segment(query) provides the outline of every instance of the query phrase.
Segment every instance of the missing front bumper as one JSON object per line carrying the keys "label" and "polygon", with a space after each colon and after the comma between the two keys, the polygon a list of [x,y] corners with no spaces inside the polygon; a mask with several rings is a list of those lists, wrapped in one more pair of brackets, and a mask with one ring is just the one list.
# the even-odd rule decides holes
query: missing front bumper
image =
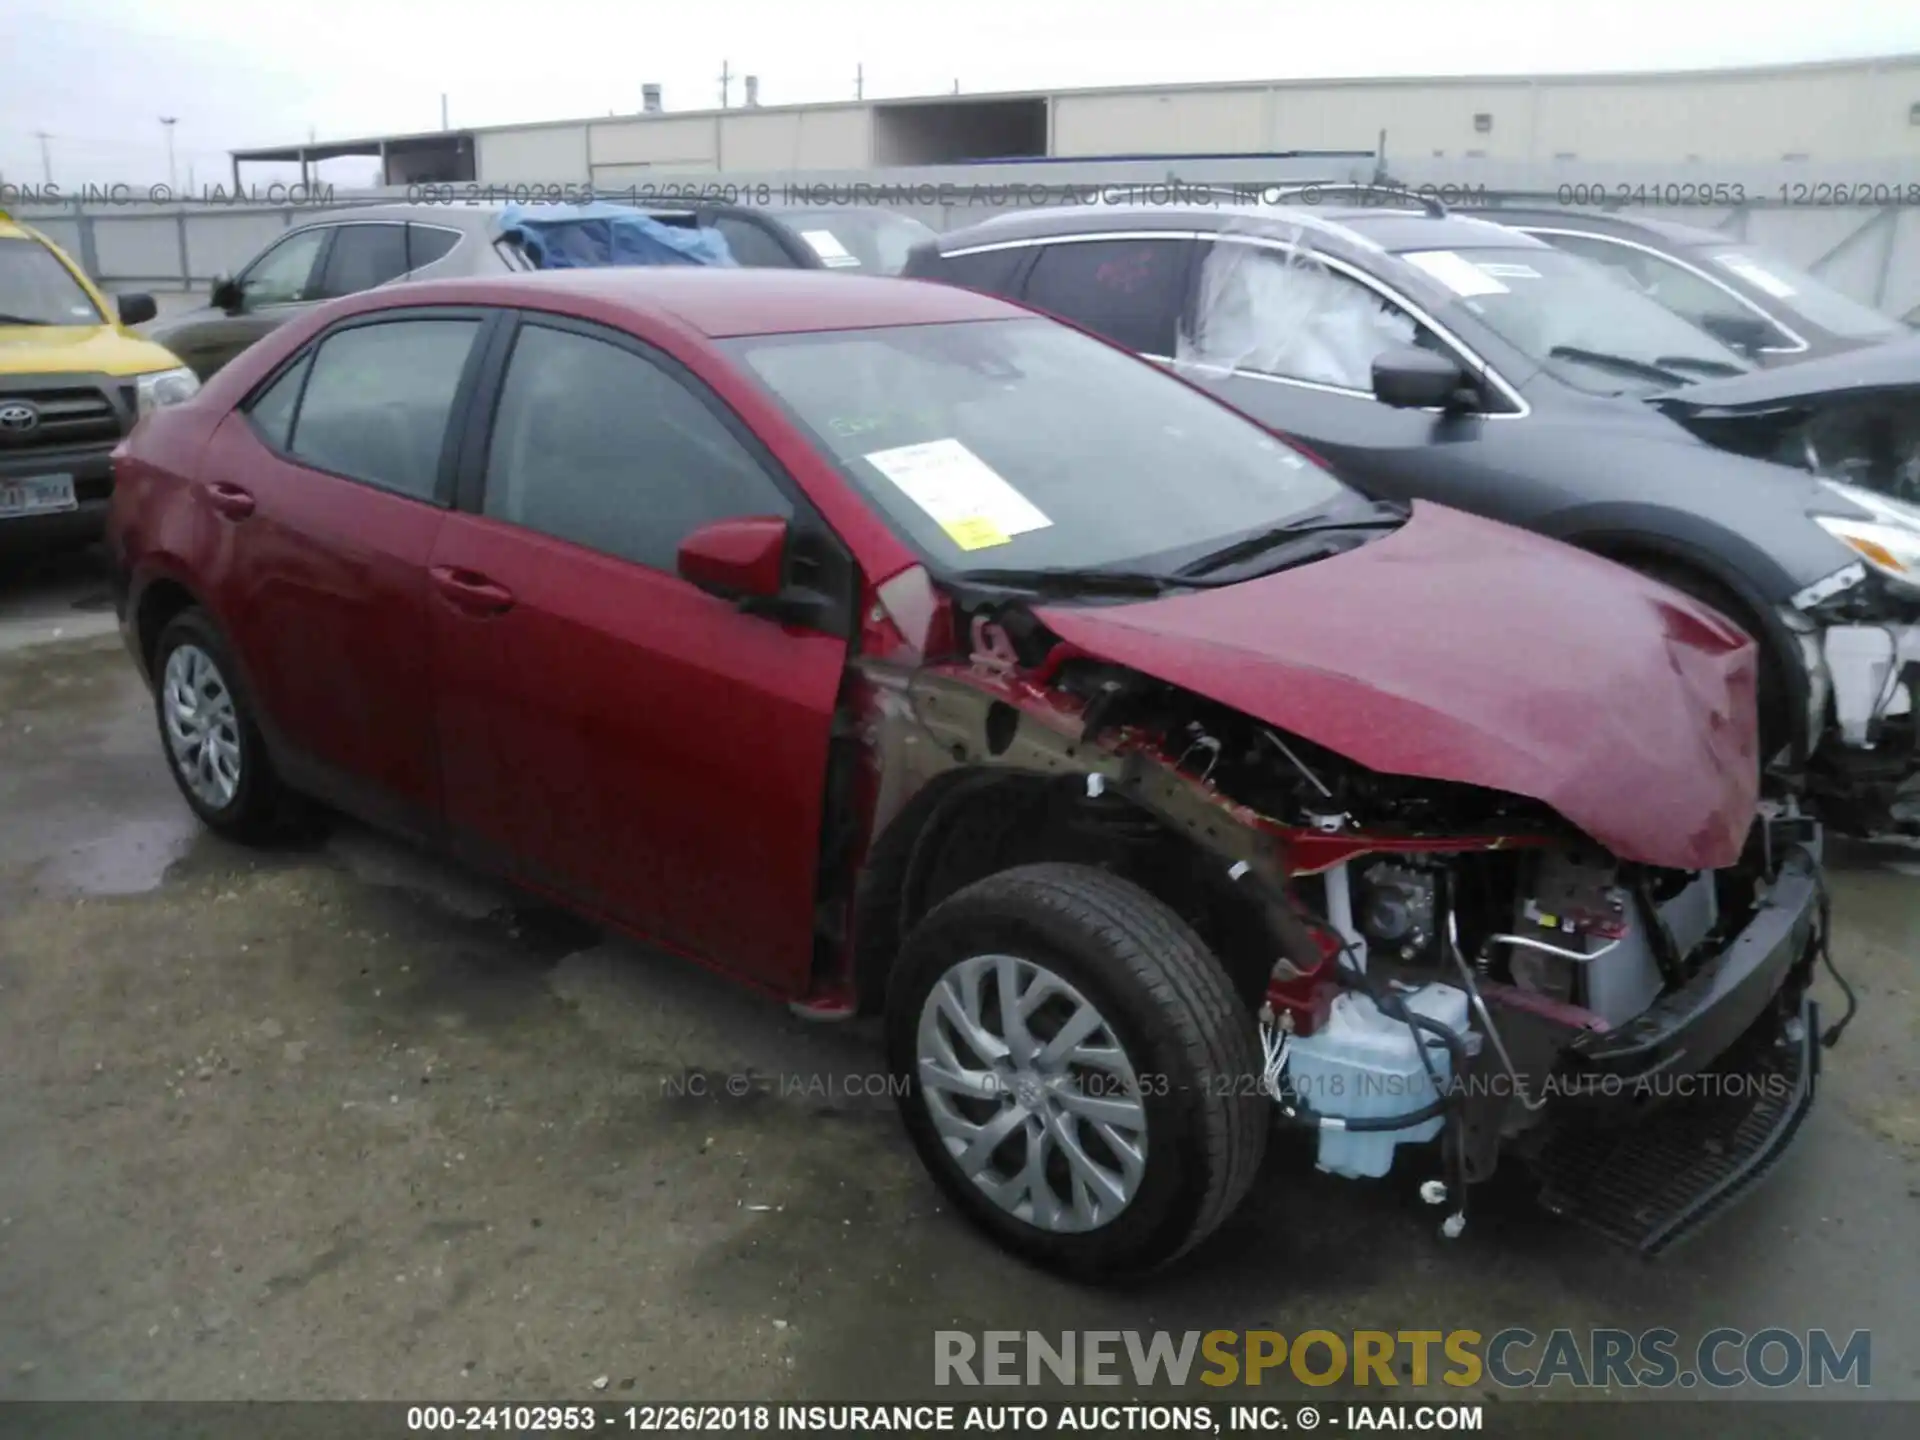
{"label": "missing front bumper", "polygon": [[1560,1124],[1532,1160],[1542,1203],[1553,1212],[1646,1255],[1662,1254],[1752,1190],[1788,1150],[1813,1102],[1820,1056],[1817,1006],[1803,998],[1798,1014],[1783,1023],[1770,1011],[1710,1069],[1647,1084],[1667,1091],[1665,1102],[1630,1124],[1608,1123],[1605,1117],[1579,1115]]}

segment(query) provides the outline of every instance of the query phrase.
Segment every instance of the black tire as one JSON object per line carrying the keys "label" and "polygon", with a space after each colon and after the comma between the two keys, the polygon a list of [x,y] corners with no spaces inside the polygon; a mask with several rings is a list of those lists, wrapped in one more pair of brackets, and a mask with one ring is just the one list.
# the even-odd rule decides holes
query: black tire
{"label": "black tire", "polygon": [[[963,889],[929,912],[907,938],[889,988],[885,1020],[888,1058],[905,1127],[934,1178],[966,1215],[1007,1249],[1040,1266],[1084,1279],[1121,1278],[1152,1270],[1184,1254],[1215,1230],[1242,1201],[1260,1165],[1273,1117],[1261,1092],[1262,1054],[1255,1018],[1237,998],[1225,969],[1178,914],[1138,887],[1098,868],[1047,862],[1003,871]],[[1146,1162],[1135,1192],[1122,1210],[1099,1227],[1066,1234],[1034,1225],[998,1205],[962,1171],[941,1140],[918,1080],[918,1034],[922,1008],[948,969],[969,957],[1009,954],[1045,966],[1091,1001],[1134,1064],[1146,1118]]]}
{"label": "black tire", "polygon": [[[169,620],[155,643],[151,669],[156,719],[163,756],[184,800],[204,824],[225,837],[248,844],[264,843],[283,833],[294,810],[290,796],[274,770],[256,721],[254,709],[223,636],[202,609],[188,608]],[[182,646],[196,646],[213,664],[232,701],[240,760],[237,786],[227,803],[216,805],[203,798],[184,775],[168,733],[166,679],[169,660]]]}

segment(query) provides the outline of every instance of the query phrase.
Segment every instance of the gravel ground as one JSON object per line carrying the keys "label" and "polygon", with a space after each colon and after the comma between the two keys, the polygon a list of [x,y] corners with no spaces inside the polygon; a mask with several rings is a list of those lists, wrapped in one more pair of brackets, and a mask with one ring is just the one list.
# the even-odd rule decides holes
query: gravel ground
{"label": "gravel ground", "polygon": [[[306,848],[247,853],[197,830],[165,774],[146,697],[103,612],[98,574],[73,564],[0,590],[0,1398],[558,1398],[616,1397],[928,1398],[935,1328],[1424,1328],[1587,1325],[1873,1330],[1875,1393],[1919,1399],[1920,1009],[1913,972],[1920,856],[1848,851],[1834,867],[1839,958],[1865,1003],[1800,1143],[1762,1190],[1663,1263],[1634,1262],[1537,1213],[1512,1184],[1492,1186],[1465,1238],[1447,1244],[1412,1195],[1419,1173],[1361,1186],[1316,1175],[1298,1143],[1276,1143],[1256,1194],[1226,1230],[1173,1276],[1121,1293],[1084,1290],[1023,1270],[942,1210],[884,1099],[861,1093],[879,1058],[865,1025],[809,1026],[693,967],[592,930],[345,824]],[[679,1093],[691,1068],[715,1077],[705,1100]],[[724,1093],[734,1073],[756,1076],[744,1097]]]}

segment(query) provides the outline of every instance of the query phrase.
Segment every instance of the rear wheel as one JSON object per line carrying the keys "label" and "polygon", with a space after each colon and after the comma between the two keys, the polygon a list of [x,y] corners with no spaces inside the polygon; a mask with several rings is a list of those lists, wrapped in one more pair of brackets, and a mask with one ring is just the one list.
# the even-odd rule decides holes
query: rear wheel
{"label": "rear wheel", "polygon": [[273,835],[286,811],[286,795],[274,771],[223,637],[202,610],[189,608],[169,621],[157,640],[154,657],[156,715],[167,763],[184,798],[204,824],[230,838],[255,843]]}
{"label": "rear wheel", "polygon": [[1243,1199],[1262,1157],[1271,1120],[1258,1083],[1263,1068],[1256,1026],[1218,961],[1174,912],[1138,887],[1091,866],[1042,863],[1002,872],[961,890],[925,917],[908,938],[888,992],[887,1039],[904,1121],[924,1163],[965,1214],[1010,1250],[1047,1267],[1090,1279],[1143,1271],[1173,1260],[1209,1235]]}

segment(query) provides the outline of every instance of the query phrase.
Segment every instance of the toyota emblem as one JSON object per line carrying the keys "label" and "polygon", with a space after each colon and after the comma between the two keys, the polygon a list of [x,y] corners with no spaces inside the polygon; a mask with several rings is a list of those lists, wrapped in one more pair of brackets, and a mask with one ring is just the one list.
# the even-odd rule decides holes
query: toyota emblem
{"label": "toyota emblem", "polygon": [[10,437],[26,436],[40,425],[40,411],[33,405],[24,401],[0,401],[0,434]]}

